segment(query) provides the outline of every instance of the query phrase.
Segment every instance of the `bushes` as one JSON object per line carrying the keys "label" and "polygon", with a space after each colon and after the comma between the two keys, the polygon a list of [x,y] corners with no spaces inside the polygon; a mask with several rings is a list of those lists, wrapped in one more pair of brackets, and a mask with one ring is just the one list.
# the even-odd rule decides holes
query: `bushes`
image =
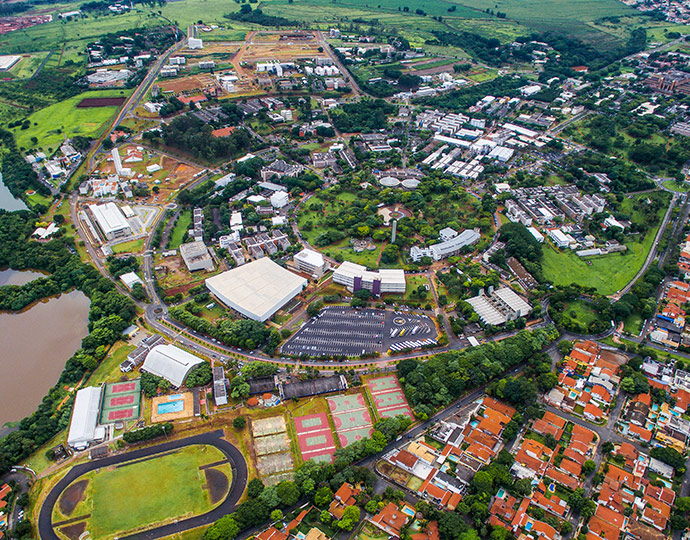
{"label": "bushes", "polygon": [[203,362],[191,370],[188,375],[185,384],[189,388],[209,385],[213,377],[211,365],[207,362]]}
{"label": "bushes", "polygon": [[131,444],[150,440],[170,434],[173,430],[173,424],[169,422],[161,424],[156,424],[139,429],[123,433],[123,438],[126,443]]}

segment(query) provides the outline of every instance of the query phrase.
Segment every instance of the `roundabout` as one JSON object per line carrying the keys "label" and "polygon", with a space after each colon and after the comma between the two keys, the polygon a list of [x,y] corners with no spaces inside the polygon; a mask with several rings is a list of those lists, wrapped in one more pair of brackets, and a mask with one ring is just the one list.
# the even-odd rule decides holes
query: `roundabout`
{"label": "roundabout", "polygon": [[150,447],[77,465],[70,470],[50,491],[40,510],[38,525],[40,537],[44,540],[67,540],[82,538],[156,539],[180,533],[212,522],[233,511],[244,491],[247,481],[247,469],[245,460],[237,448],[222,438],[223,430],[213,432],[164,443]]}

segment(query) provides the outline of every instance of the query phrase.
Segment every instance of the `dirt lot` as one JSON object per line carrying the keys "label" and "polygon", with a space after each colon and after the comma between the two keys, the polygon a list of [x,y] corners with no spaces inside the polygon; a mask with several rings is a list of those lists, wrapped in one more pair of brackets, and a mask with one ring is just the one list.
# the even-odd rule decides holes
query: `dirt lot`
{"label": "dirt lot", "polygon": [[122,97],[104,97],[102,98],[86,98],[81,100],[76,106],[78,108],[90,108],[112,106],[121,106],[125,102],[126,98]]}
{"label": "dirt lot", "polygon": [[63,493],[59,501],[59,506],[60,512],[64,515],[69,517],[81,500],[88,484],[88,480],[81,480],[69,486]]}
{"label": "dirt lot", "polygon": [[216,469],[205,469],[204,471],[206,479],[206,483],[211,503],[214,504],[218,502],[223,498],[229,487],[229,482],[227,477],[223,472]]}

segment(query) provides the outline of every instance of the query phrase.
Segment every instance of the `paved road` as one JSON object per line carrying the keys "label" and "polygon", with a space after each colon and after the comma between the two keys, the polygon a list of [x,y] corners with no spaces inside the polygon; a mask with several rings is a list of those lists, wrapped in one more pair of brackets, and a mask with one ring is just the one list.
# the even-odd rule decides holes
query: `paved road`
{"label": "paved road", "polygon": [[54,531],[52,525],[52,517],[53,509],[62,491],[76,479],[86,473],[102,468],[146,457],[195,444],[205,444],[214,446],[226,455],[232,467],[233,475],[229,492],[225,499],[218,507],[204,514],[165,525],[143,532],[123,537],[120,540],[154,540],[183,532],[190,529],[213,523],[221,517],[233,512],[246,486],[248,473],[245,459],[237,448],[222,438],[223,430],[211,432],[161,444],[155,446],[97,460],[75,466],[50,491],[41,508],[37,525],[41,540],[60,540]]}

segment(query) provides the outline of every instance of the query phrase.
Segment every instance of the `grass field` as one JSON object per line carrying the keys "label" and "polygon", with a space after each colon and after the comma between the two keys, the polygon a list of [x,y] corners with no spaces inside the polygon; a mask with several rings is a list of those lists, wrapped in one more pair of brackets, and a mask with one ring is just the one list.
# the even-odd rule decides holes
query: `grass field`
{"label": "grass field", "polygon": [[24,55],[19,62],[12,67],[9,72],[14,78],[21,79],[26,79],[31,77],[36,71],[46,57],[48,56],[49,52],[37,52],[30,55]]}
{"label": "grass field", "polygon": [[[123,96],[127,97],[131,90],[113,90],[100,92],[86,92],[40,110],[30,115],[28,119],[31,123],[29,129],[13,128],[18,147],[26,149],[40,148],[48,154],[61,145],[65,137],[72,137],[78,135],[94,137],[100,135],[105,125],[120,108],[114,106],[90,108],[77,108],[76,106],[83,98]],[[32,137],[37,139],[36,143],[32,142]]]}
{"label": "grass field", "polygon": [[170,249],[177,249],[182,242],[184,236],[192,224],[192,214],[191,210],[186,210],[181,212],[175,224],[170,236],[167,248]]}
{"label": "grass field", "polygon": [[590,324],[600,319],[599,315],[591,304],[582,300],[568,301],[565,310],[564,308],[564,313],[568,314],[570,317],[586,327],[589,327]]}
{"label": "grass field", "polygon": [[663,182],[663,186],[668,189],[678,192],[686,192],[690,191],[690,185],[686,183],[679,183],[674,179],[670,179],[672,180],[667,180]]}
{"label": "grass field", "polygon": [[[224,459],[224,455],[213,447],[202,445],[193,445],[156,458],[112,469],[101,469],[81,477],[89,480],[85,500],[75,509],[74,516],[81,510],[90,510],[88,529],[94,538],[108,538],[130,531],[148,528],[153,525],[207,512],[212,506],[205,488],[205,478],[199,467],[203,465]],[[227,476],[231,468],[226,465],[223,470]],[[150,492],[155,486],[155,493]]]}
{"label": "grass field", "polygon": [[113,253],[137,253],[142,251],[145,242],[145,238],[138,239],[120,243],[112,246]]}
{"label": "grass field", "polygon": [[[609,295],[621,289],[632,279],[642,266],[652,246],[658,230],[658,225],[648,231],[642,242],[632,241],[625,242],[629,250],[621,254],[615,253],[598,257],[590,257],[583,260],[570,250],[557,251],[550,242],[545,245],[542,263],[544,277],[557,285],[565,286],[571,283],[577,283],[583,286],[596,288],[598,293],[604,295]],[[631,216],[635,222],[639,217],[632,198],[628,198],[623,201],[621,210]],[[660,221],[666,210],[667,206],[659,209]],[[665,193],[667,200],[670,195]]]}

